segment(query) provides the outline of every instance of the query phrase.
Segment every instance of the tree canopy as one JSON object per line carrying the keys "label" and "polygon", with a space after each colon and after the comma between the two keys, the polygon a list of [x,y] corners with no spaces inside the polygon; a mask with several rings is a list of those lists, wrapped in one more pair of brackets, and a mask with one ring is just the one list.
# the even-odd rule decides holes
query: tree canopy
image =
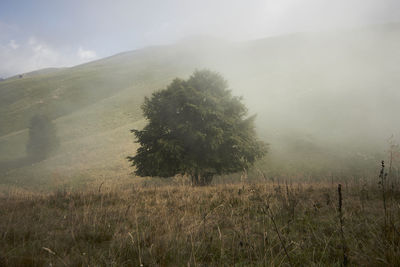
{"label": "tree canopy", "polygon": [[234,173],[246,169],[266,153],[266,145],[255,136],[254,121],[255,116],[247,117],[247,110],[240,97],[232,96],[227,83],[222,76],[217,73],[206,70],[196,71],[188,80],[176,79],[165,89],[153,93],[150,98],[145,98],[142,108],[145,118],[149,121],[143,130],[131,130],[135,135],[140,146],[137,150],[136,155],[128,158],[136,169],[136,175],[145,176],[171,177],[177,174],[190,176],[194,185],[205,185],[210,183],[214,175]]}

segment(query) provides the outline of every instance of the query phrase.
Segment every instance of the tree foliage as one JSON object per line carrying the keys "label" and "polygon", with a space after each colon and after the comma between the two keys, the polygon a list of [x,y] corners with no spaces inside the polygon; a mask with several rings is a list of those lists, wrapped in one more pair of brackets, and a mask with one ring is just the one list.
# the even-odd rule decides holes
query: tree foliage
{"label": "tree foliage", "polygon": [[254,116],[247,118],[247,109],[239,97],[232,96],[231,92],[227,89],[227,83],[219,74],[206,70],[195,72],[188,80],[176,79],[165,89],[152,94],[151,98],[146,98],[141,108],[148,123],[143,130],[132,130],[140,146],[137,151],[136,155],[128,158],[136,168],[136,174],[140,176],[147,176],[170,177],[178,174],[190,176],[193,184],[198,185],[210,184],[213,176],[237,172],[247,168],[266,153],[266,145],[257,139],[254,128]]}
{"label": "tree foliage", "polygon": [[27,157],[36,161],[39,161],[47,158],[59,145],[59,141],[56,134],[56,130],[53,123],[47,116],[43,115],[35,115],[30,119],[29,128],[29,138],[28,142],[26,146]]}

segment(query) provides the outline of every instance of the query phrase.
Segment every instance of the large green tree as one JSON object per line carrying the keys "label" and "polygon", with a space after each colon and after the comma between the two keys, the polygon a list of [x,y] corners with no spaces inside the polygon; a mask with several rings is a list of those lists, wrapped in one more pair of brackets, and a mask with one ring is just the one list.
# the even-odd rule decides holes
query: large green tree
{"label": "large green tree", "polygon": [[148,122],[143,130],[131,130],[135,135],[140,146],[137,151],[136,155],[128,158],[136,169],[136,175],[145,176],[171,177],[178,174],[191,176],[193,185],[205,185],[210,183],[214,175],[233,173],[246,169],[266,153],[266,145],[257,139],[254,128],[254,116],[248,118],[247,110],[240,97],[232,96],[225,80],[217,73],[206,70],[196,71],[188,80],[175,79],[166,89],[153,93],[150,99],[146,97],[142,108],[144,115]]}

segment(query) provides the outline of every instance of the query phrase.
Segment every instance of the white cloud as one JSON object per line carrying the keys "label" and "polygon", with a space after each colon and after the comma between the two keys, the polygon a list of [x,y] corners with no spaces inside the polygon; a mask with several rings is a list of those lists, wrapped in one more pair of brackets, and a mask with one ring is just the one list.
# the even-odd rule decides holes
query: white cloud
{"label": "white cloud", "polygon": [[97,58],[97,55],[95,51],[91,50],[85,50],[81,47],[80,46],[78,52],[78,56],[81,60],[85,61],[90,60]]}
{"label": "white cloud", "polygon": [[19,43],[18,45],[15,40],[10,40],[9,45],[8,43],[9,47],[10,47],[15,50],[16,49],[20,48],[19,47]]}
{"label": "white cloud", "polygon": [[37,42],[36,38],[32,36],[31,36],[28,41],[28,45],[35,45]]}
{"label": "white cloud", "polygon": [[32,36],[27,41],[18,43],[13,39],[3,42],[0,41],[0,77],[9,77],[20,73],[24,73],[44,68],[55,67],[67,67],[87,62],[96,58],[98,58],[96,52],[92,50],[86,50],[81,47],[77,50],[70,47],[62,48],[55,47],[42,40]]}

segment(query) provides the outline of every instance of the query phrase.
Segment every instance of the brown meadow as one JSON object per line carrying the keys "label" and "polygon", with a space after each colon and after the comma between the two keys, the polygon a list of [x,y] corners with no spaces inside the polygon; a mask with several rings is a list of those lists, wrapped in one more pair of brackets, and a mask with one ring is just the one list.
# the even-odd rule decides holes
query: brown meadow
{"label": "brown meadow", "polygon": [[[359,266],[398,266],[400,262],[399,242],[400,238],[400,195],[395,184],[385,191],[386,203],[386,213],[382,203],[382,191],[375,180],[365,184],[347,183],[341,187],[342,205],[340,214],[337,183],[304,182],[300,183],[254,183],[220,184],[204,187],[192,187],[185,185],[165,185],[121,183],[102,183],[83,190],[60,190],[50,194],[25,192],[17,190],[10,190],[2,195],[0,201],[0,265],[7,266],[250,266],[339,266],[345,264]],[[345,252],[347,263],[343,258]]]}

